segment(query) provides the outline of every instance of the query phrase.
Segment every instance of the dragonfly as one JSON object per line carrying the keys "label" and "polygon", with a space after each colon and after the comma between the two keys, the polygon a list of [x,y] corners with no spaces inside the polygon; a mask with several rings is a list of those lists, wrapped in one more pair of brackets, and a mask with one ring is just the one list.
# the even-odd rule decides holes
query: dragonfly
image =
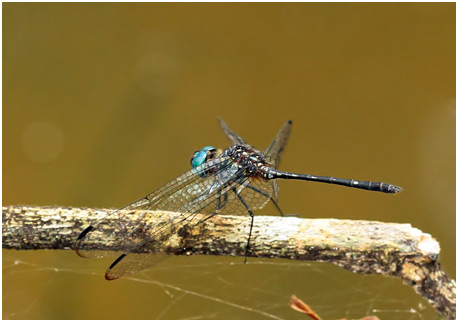
{"label": "dragonfly", "polygon": [[[113,256],[113,251],[94,250],[93,244],[103,240],[114,240],[120,242],[127,237],[137,242],[122,251],[106,271],[105,276],[106,280],[112,280],[147,269],[168,257],[166,244],[176,236],[180,226],[194,227],[218,214],[247,215],[251,218],[249,233],[245,249],[245,262],[249,250],[254,220],[254,210],[262,209],[268,202],[272,202],[282,215],[278,202],[278,188],[277,179],[286,179],[312,181],[392,194],[399,193],[403,188],[388,183],[356,180],[281,171],[277,169],[279,165],[291,131],[292,121],[288,121],[284,124],[270,144],[261,152],[249,144],[230,129],[222,119],[218,119],[220,126],[232,145],[224,151],[208,146],[194,153],[191,159],[191,169],[140,199],[95,222],[82,231],[77,239],[75,247],[77,254],[85,258]],[[149,210],[170,211],[176,213],[170,220],[160,223],[149,220],[145,221],[131,220],[130,224],[119,227],[116,218],[123,219],[126,210],[145,210],[139,218],[153,216]],[[119,236],[114,236],[113,230],[118,232]]]}

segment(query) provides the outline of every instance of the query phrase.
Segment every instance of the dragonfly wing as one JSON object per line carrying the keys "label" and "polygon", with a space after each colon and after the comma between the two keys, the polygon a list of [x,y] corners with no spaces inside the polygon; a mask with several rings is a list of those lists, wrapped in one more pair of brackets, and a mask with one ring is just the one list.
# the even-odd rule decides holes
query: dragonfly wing
{"label": "dragonfly wing", "polygon": [[263,152],[264,157],[273,162],[273,167],[277,168],[281,160],[281,157],[286,145],[291,129],[292,121],[288,120],[282,127],[277,134],[273,140],[269,145]]}
{"label": "dragonfly wing", "polygon": [[242,138],[231,130],[221,118],[218,118],[220,125],[225,134],[232,144],[236,144],[250,146],[250,145],[245,142]]}
{"label": "dragonfly wing", "polygon": [[[263,151],[263,155],[274,168],[277,168],[279,165],[281,160],[282,154],[286,146],[287,141],[291,130],[292,121],[288,120],[282,127],[267,148]],[[277,202],[278,198],[278,184],[276,180],[271,180],[271,184],[273,188],[273,197]]]}
{"label": "dragonfly wing", "polygon": [[[121,251],[116,252],[111,249],[123,249],[123,247],[127,247],[124,239],[119,237],[122,236],[129,235],[135,227],[128,225],[130,213],[126,214],[126,210],[134,210],[147,209],[148,203],[146,199],[142,198],[122,208],[109,213],[99,220],[87,227],[79,236],[76,242],[75,249],[78,255],[85,258],[96,258],[116,256],[122,253]],[[134,219],[140,221],[145,218],[142,214],[142,218]]]}
{"label": "dragonfly wing", "polygon": [[[261,177],[254,177],[246,181],[237,188],[237,193],[244,201],[250,208],[251,210],[262,209],[269,201],[273,193],[273,187],[270,182],[266,180]],[[248,214],[245,206],[238,208],[244,208],[244,214]]]}
{"label": "dragonfly wing", "polygon": [[[234,173],[238,167],[229,159],[222,159],[218,158],[207,162],[187,172],[159,188],[145,197],[107,215],[84,230],[77,239],[76,246],[77,255],[88,258],[113,256],[116,252],[100,249],[102,240],[107,249],[120,249],[126,252],[136,248],[138,244],[129,245],[126,241],[136,242],[144,235],[153,231],[157,226],[151,218],[151,213],[145,212],[134,218],[134,213],[130,214],[127,210],[167,210],[176,212],[187,205],[192,204],[193,200],[222,184],[230,178],[222,178],[216,175],[208,175],[213,172]],[[127,216],[132,216],[131,221]]]}
{"label": "dragonfly wing", "polygon": [[104,277],[108,280],[114,280],[127,275],[144,270],[160,262],[169,256],[164,253],[150,253],[144,254],[128,253],[124,253],[117,258],[110,266],[107,270]]}
{"label": "dragonfly wing", "polygon": [[129,253],[125,253],[116,259],[106,272],[106,278],[111,280],[149,268],[167,257],[165,250],[166,244],[173,240],[180,245],[185,242],[177,235],[178,229],[185,226],[190,229],[218,214],[223,213],[245,215],[250,214],[246,206],[253,210],[262,208],[270,199],[272,193],[271,186],[266,180],[255,178],[255,179],[245,176],[243,169],[239,169],[233,175],[231,179],[219,185],[217,189],[213,189],[207,194],[202,194],[193,201],[188,203],[178,210],[180,214],[172,221],[160,228],[155,230],[145,239],[143,243]]}
{"label": "dragonfly wing", "polygon": [[[232,180],[224,183],[209,193],[200,195],[177,211],[178,215],[166,224],[141,237],[143,241],[133,249],[120,255],[110,266],[106,272],[105,277],[109,280],[115,279],[144,270],[156,264],[167,257],[166,250],[167,247],[179,247],[184,241],[178,234],[178,230],[184,227],[189,228],[194,227],[212,217],[222,211],[235,212],[242,205],[239,200],[234,200],[234,191],[239,188],[244,181],[248,181],[248,177],[242,177],[243,170],[239,170],[235,177],[239,176],[241,179],[236,182]],[[224,203],[220,198],[226,198]]]}

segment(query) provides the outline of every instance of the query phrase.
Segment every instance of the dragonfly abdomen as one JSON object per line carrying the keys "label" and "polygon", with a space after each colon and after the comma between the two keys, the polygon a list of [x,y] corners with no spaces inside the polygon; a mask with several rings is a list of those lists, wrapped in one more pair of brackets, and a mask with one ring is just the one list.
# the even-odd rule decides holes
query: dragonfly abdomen
{"label": "dragonfly abdomen", "polygon": [[281,171],[271,169],[266,170],[269,179],[292,179],[310,181],[320,182],[339,185],[355,188],[372,191],[395,194],[401,192],[402,188],[398,186],[387,183],[381,182],[364,181],[360,180],[348,179],[337,178],[330,176],[320,176],[305,174],[300,174]]}

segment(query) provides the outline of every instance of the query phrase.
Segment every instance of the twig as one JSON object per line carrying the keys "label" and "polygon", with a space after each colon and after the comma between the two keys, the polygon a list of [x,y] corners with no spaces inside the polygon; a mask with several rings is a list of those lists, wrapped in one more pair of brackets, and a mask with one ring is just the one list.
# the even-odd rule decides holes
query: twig
{"label": "twig", "polygon": [[[428,234],[424,233],[408,224],[404,224],[332,219],[303,219],[291,217],[255,216],[253,234],[248,256],[329,262],[357,273],[390,275],[398,277],[410,285],[434,307],[439,314],[449,319],[456,319],[456,290],[455,281],[442,271],[438,258],[440,250],[438,242]],[[112,215],[105,209],[9,206],[3,208],[2,216],[3,224],[3,248],[20,250],[43,249],[74,249],[75,240],[82,230],[99,218]],[[243,256],[250,223],[248,217],[238,216],[218,215],[191,229],[179,246],[170,245],[166,249],[172,254],[198,254],[234,256]],[[151,211],[145,217],[145,211],[133,210],[112,217],[117,221],[116,227],[126,226],[134,220],[142,220],[151,224],[168,222],[178,214],[162,211]],[[90,246],[94,249],[107,249],[117,251],[122,251],[131,247],[134,241],[123,235],[120,240],[97,240]],[[113,229],[113,236],[121,236],[114,226],[102,227],[107,231]]]}

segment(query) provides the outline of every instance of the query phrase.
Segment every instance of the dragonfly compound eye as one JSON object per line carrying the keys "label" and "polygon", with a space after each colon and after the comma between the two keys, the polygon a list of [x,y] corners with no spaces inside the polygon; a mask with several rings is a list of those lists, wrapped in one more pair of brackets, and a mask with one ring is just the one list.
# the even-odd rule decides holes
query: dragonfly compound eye
{"label": "dragonfly compound eye", "polygon": [[211,146],[207,146],[200,150],[195,152],[192,159],[191,160],[191,165],[194,169],[195,168],[201,165],[207,161],[208,161],[209,154],[209,152],[211,156],[211,151],[216,151],[216,148],[215,148]]}
{"label": "dragonfly compound eye", "polygon": [[196,158],[200,151],[195,151],[193,154],[192,159],[191,157],[190,161],[191,167],[192,165],[194,169],[193,162],[193,160]]}

